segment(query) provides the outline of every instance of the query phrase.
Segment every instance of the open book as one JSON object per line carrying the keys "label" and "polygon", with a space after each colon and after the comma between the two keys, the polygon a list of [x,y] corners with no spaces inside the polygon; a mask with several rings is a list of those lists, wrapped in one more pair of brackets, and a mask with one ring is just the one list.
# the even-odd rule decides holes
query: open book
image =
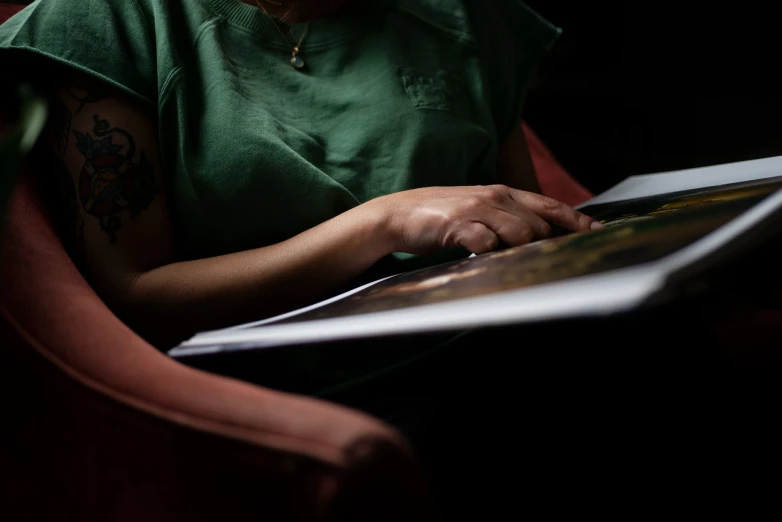
{"label": "open book", "polygon": [[605,223],[605,229],[567,235],[390,277],[312,306],[263,321],[199,334],[168,352],[178,358],[211,353],[430,332],[442,332],[558,319],[620,313],[675,297],[679,288],[705,271],[737,258],[749,249],[782,235],[782,156],[681,171],[631,177],[579,207],[581,211]]}

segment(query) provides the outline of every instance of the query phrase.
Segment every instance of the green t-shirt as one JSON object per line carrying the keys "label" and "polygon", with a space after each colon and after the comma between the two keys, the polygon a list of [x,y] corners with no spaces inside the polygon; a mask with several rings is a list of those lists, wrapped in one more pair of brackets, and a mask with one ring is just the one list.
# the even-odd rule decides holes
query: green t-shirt
{"label": "green t-shirt", "polygon": [[[0,56],[51,60],[93,76],[139,98],[156,111],[163,171],[179,254],[183,259],[205,257],[276,244],[376,196],[423,186],[492,184],[498,146],[520,121],[525,88],[533,69],[560,32],[518,0],[357,0],[340,15],[312,22],[301,51],[307,67],[300,72],[290,65],[291,47],[260,10],[237,0],[38,0],[0,27]],[[299,37],[305,25],[297,25],[292,32]]]}

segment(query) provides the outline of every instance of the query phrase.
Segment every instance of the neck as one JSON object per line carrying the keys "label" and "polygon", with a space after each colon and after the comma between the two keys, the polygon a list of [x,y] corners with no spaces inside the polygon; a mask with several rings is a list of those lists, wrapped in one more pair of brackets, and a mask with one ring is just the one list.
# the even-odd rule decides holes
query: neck
{"label": "neck", "polygon": [[241,0],[245,3],[257,7],[261,6],[262,10],[290,24],[296,24],[310,21],[334,15],[346,6],[352,0]]}

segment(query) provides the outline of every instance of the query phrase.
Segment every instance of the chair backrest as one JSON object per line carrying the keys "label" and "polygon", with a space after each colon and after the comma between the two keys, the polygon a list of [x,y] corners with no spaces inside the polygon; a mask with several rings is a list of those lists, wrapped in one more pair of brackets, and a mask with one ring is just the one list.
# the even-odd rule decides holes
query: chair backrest
{"label": "chair backrest", "polygon": [[6,20],[19,11],[24,8],[24,5],[20,5],[4,3],[0,3],[0,24]]}

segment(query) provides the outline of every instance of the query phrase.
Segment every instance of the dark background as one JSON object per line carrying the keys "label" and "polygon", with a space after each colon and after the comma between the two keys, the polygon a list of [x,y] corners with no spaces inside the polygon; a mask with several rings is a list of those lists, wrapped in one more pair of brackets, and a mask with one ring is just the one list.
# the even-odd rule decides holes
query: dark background
{"label": "dark background", "polygon": [[556,46],[540,68],[538,84],[528,98],[525,118],[570,172],[589,188],[598,193],[630,175],[782,155],[782,90],[776,77],[782,64],[782,22],[771,2],[738,2],[725,9],[718,3],[684,1],[676,3],[625,1],[580,2],[557,0],[527,0],[528,4],[565,31]]}

